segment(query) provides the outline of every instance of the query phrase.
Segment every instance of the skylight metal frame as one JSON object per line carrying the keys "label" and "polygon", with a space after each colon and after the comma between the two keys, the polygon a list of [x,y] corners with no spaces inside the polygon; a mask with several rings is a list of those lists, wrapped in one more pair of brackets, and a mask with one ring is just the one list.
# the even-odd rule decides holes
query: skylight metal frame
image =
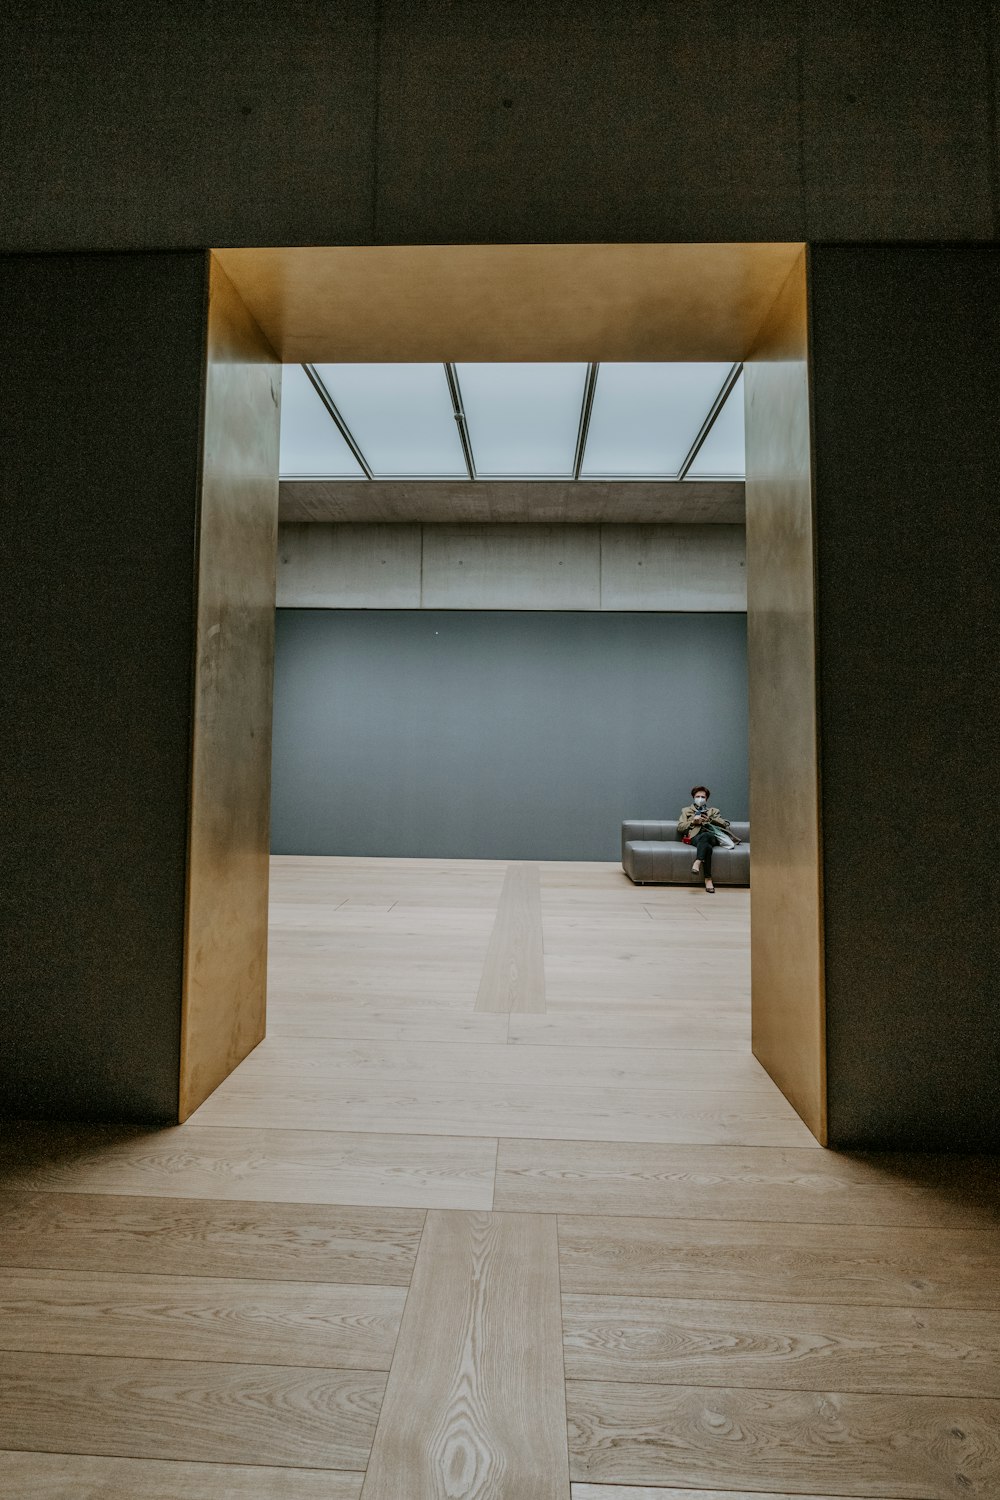
{"label": "skylight metal frame", "polygon": [[[600,361],[587,363],[574,457],[572,475],[527,475],[491,476],[491,482],[529,481],[535,483],[613,483],[618,484],[680,482],[693,483],[702,482],[714,476],[700,476],[698,480],[688,480],[688,474],[743,373],[743,362],[733,364],[677,473],[620,476],[608,475],[586,476],[582,473],[600,369]],[[302,364],[302,368],[368,482],[376,482],[372,469],[348,424],[313,364]],[[479,478],[471,436],[465,413],[457,367],[453,362],[442,362],[469,481],[476,482]],[[435,482],[434,475],[395,475],[393,481],[416,482]],[[455,482],[455,476],[441,476],[436,482]],[[331,477],[327,482],[357,482]],[[289,482],[303,482],[303,476],[298,476]]]}
{"label": "skylight metal frame", "polygon": [[313,386],[317,394],[363,472],[366,480],[373,481],[373,473],[351,430],[339,411],[322,378],[312,364],[303,364],[302,368]]}

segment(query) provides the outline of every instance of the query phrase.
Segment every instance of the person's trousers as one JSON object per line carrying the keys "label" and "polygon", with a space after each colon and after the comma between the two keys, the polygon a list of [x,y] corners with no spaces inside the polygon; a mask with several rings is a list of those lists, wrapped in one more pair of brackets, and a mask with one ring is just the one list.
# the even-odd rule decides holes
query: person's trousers
{"label": "person's trousers", "polygon": [[703,829],[693,841],[697,859],[702,861],[703,868],[702,872],[705,879],[710,879],[712,875],[712,856],[714,848],[718,841],[715,833],[708,829]]}

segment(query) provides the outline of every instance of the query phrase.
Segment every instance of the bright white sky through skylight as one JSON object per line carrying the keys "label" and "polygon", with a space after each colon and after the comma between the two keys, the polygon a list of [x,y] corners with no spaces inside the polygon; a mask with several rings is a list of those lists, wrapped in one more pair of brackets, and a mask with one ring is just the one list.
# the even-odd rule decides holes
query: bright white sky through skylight
{"label": "bright white sky through skylight", "polygon": [[443,364],[411,363],[407,364],[322,364],[315,367],[375,477],[468,477]]}
{"label": "bright white sky through skylight", "polygon": [[674,476],[678,472],[732,366],[728,364],[602,363],[599,370],[582,473],[583,477],[617,477]]}
{"label": "bright white sky through skylight", "polygon": [[478,476],[482,477],[572,477],[587,367],[581,363],[459,363],[456,368]]}
{"label": "bright white sky through skylight", "polygon": [[363,478],[363,472],[305,373],[300,365],[284,365],[282,373],[282,392],[279,471],[283,477]]}
{"label": "bright white sky through skylight", "polygon": [[[732,370],[731,364],[637,362],[598,364],[580,479],[637,481],[676,478]],[[459,363],[453,366],[477,479],[572,479],[589,370],[584,363]],[[315,374],[375,479],[468,479],[469,474],[446,365],[437,363],[355,364],[316,365]],[[359,479],[365,473],[301,365],[284,366],[280,472],[283,478]],[[739,378],[685,478],[742,479],[745,473],[743,386]]]}
{"label": "bright white sky through skylight", "polygon": [[689,471],[689,478],[730,477],[743,479],[745,472],[745,437],[743,376],[741,374],[725,405],[719,414]]}

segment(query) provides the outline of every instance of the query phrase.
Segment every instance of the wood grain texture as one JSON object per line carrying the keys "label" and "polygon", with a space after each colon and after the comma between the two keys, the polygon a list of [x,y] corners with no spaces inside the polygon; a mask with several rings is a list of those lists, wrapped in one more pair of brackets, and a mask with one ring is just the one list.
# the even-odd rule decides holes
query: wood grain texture
{"label": "wood grain texture", "polygon": [[404,1288],[166,1276],[14,1270],[0,1274],[0,1347],[11,1350],[127,1357],[141,1350],[146,1358],[290,1365],[388,1371],[406,1296]]}
{"label": "wood grain texture", "polygon": [[220,1463],[362,1470],[366,1463],[387,1377],[375,1372],[305,1369],[258,1365],[0,1352],[0,1407],[4,1412],[4,1440],[12,1449]]}
{"label": "wood grain texture", "polygon": [[112,1127],[56,1127],[27,1125],[13,1128],[0,1139],[0,1182],[35,1191],[82,1192],[234,1200],[365,1205],[369,1206],[482,1208],[491,1206],[496,1148],[490,1140],[331,1132],[248,1129],[239,1131],[211,1129],[191,1121],[182,1128],[154,1132]]}
{"label": "wood grain texture", "polygon": [[568,1482],[555,1222],[542,1216],[433,1213],[427,1220],[363,1494],[365,1500],[499,1500],[566,1500]]}
{"label": "wood grain texture", "polygon": [[476,1000],[476,1010],[482,1012],[545,1012],[545,979],[538,865],[510,864],[505,877]]}
{"label": "wood grain texture", "polygon": [[564,1343],[567,1378],[582,1380],[781,1388],[791,1390],[833,1389],[855,1392],[991,1397],[1000,1392],[1000,1313],[929,1309],[854,1307],[800,1304],[695,1301],[663,1298],[570,1295],[563,1298]]}
{"label": "wood grain texture", "polygon": [[86,1456],[79,1455],[0,1451],[0,1490],[14,1500],[359,1500],[363,1474],[331,1471]]}
{"label": "wood grain texture", "polygon": [[627,1147],[608,1141],[539,1141],[501,1139],[498,1159],[496,1207],[505,1211],[544,1211],[570,1214],[635,1215],[754,1221],[988,1228],[1000,1226],[1000,1201],[996,1192],[997,1162],[992,1158],[919,1155],[837,1155],[815,1149],[766,1149],[720,1146],[708,1153],[682,1145],[633,1143]]}
{"label": "wood grain texture", "polygon": [[218,1089],[197,1115],[198,1124],[241,1130],[259,1126],[275,1130],[331,1132],[337,1130],[376,1134],[550,1138],[555,1140],[569,1133],[579,1140],[720,1145],[746,1142],[760,1146],[807,1146],[812,1136],[777,1090],[709,1088],[684,1090],[630,1089],[626,1084],[598,1089],[538,1083],[500,1085],[469,1082],[409,1083],[300,1080],[290,1087],[286,1076],[280,1081],[241,1072]]}
{"label": "wood grain texture", "polygon": [[324,1083],[351,1082],[398,1085],[451,1083],[457,1085],[523,1087],[539,1084],[548,1088],[626,1089],[664,1094],[724,1089],[751,1092],[770,1102],[778,1102],[772,1081],[746,1048],[742,1054],[716,1053],[708,1049],[589,1047],[566,1044],[555,1049],[525,1042],[515,1047],[475,1041],[351,1040],[341,1038],[281,1036],[267,1038],[240,1069],[240,1081],[256,1083],[296,1079],[305,1087],[319,1079]]}
{"label": "wood grain texture", "polygon": [[720,1389],[568,1381],[567,1400],[573,1480],[604,1483],[791,1490],[890,1500],[994,1500],[1000,1480],[1000,1401],[963,1398]]}
{"label": "wood grain texture", "polygon": [[275,1013],[269,1017],[268,1039],[288,1037],[330,1037],[348,1040],[373,1040],[437,1042],[471,1041],[503,1045],[507,1040],[508,1016],[500,1014],[475,1013],[449,1007],[403,1007],[355,1006],[303,999],[285,1001],[274,1007]]}
{"label": "wood grain texture", "polygon": [[114,1195],[0,1192],[0,1265],[38,1269],[68,1269],[176,1275],[408,1286],[424,1219],[423,1211],[184,1199],[140,1198]]}
{"label": "wood grain texture", "polygon": [[686,1048],[740,1053],[745,1056],[749,1045],[749,1019],[744,1006],[721,1011],[692,1003],[688,1008],[677,1002],[666,1016],[636,1015],[629,1012],[548,1011],[545,1015],[510,1015],[508,1039],[509,1043],[560,1048],[564,1046],[606,1048]]}
{"label": "wood grain texture", "polygon": [[[772,1491],[726,1490],[698,1488],[695,1492],[689,1488],[635,1487],[631,1486],[572,1484],[571,1489],[571,1500],[844,1500],[846,1498],[813,1493],[792,1495],[786,1492],[780,1495]],[[862,1500],[863,1497],[853,1496],[845,1500]]]}
{"label": "wood grain texture", "polygon": [[563,1292],[631,1296],[842,1304],[849,1306],[890,1306],[1000,1310],[1000,1233],[994,1231],[799,1224],[625,1217],[559,1216],[560,1263]]}

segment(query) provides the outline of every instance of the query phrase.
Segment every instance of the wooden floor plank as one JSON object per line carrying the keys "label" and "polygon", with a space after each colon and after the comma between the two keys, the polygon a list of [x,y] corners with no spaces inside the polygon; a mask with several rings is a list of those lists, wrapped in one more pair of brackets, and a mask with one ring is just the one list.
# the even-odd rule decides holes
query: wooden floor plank
{"label": "wooden floor plank", "polygon": [[681,1047],[746,1054],[750,1046],[749,1017],[746,1007],[733,1007],[715,1012],[703,1006],[689,1008],[676,1006],[668,1015],[653,1016],[642,1014],[582,1011],[575,1013],[548,1010],[545,1015],[512,1015],[509,1020],[509,1038],[510,1044],[561,1047],[667,1048]]}
{"label": "wooden floor plank", "polygon": [[150,1132],[136,1128],[29,1125],[9,1128],[0,1140],[0,1184],[34,1191],[87,1192],[152,1196],[400,1207],[489,1208],[492,1202],[496,1144],[488,1139],[286,1130],[205,1128],[193,1120],[183,1126]]}
{"label": "wooden floor plank", "polygon": [[866,1500],[862,1496],[836,1497],[829,1495],[790,1493],[778,1494],[772,1491],[764,1491],[706,1489],[646,1487],[608,1485],[572,1484],[571,1489],[571,1500]]}
{"label": "wooden floor plank", "polygon": [[139,1351],[147,1358],[290,1365],[388,1371],[406,1296],[405,1288],[167,1276],[108,1274],[86,1271],[10,1271],[0,1272],[0,1347],[9,1350],[128,1357]]}
{"label": "wooden floor plank", "polygon": [[580,1380],[753,1387],[881,1393],[990,1397],[1000,1394],[1000,1312],[691,1300],[660,1298],[568,1295],[563,1298],[564,1343],[567,1378]]}
{"label": "wooden floor plank", "polygon": [[678,1092],[730,1090],[753,1091],[786,1114],[790,1112],[760,1063],[749,1052],[717,1054],[709,1049],[589,1047],[564,1044],[557,1049],[525,1043],[513,1048],[479,1041],[347,1040],[342,1038],[269,1036],[240,1067],[239,1078],[245,1084],[269,1084],[290,1077],[308,1086],[320,1079],[323,1084],[372,1082],[403,1086],[447,1083],[474,1087],[565,1088],[593,1090],[622,1089],[672,1095]]}
{"label": "wooden floor plank", "polygon": [[557,1252],[554,1221],[543,1216],[429,1213],[363,1492],[364,1500],[480,1500],[566,1500],[569,1485],[560,1325]]}
{"label": "wooden floor plank", "polygon": [[545,981],[538,865],[528,863],[512,863],[507,869],[476,999],[476,1010],[483,1012],[545,1012]]}
{"label": "wooden floor plank", "polygon": [[963,1398],[746,1390],[568,1381],[567,1386],[572,1479],[597,1483],[765,1489],[863,1496],[885,1500],[994,1500],[1000,1488],[1000,1402]]}
{"label": "wooden floor plank", "polygon": [[408,1286],[424,1219],[422,1210],[155,1198],[77,1193],[10,1193],[0,1193],[0,1265],[39,1269],[66,1269],[395,1286]]}
{"label": "wooden floor plank", "polygon": [[560,1216],[559,1223],[560,1258],[563,1291],[568,1293],[864,1305],[1000,1310],[1000,1232],[992,1230],[894,1227],[626,1217]]}
{"label": "wooden floor plank", "polygon": [[509,1138],[500,1140],[495,1207],[500,1210],[600,1215],[634,1215],[752,1221],[992,1228],[1000,1226],[1000,1196],[996,1193],[997,1160],[984,1157],[876,1154],[848,1156],[819,1150],[719,1146],[710,1153],[681,1144],[623,1144],[615,1141],[534,1140]]}
{"label": "wooden floor plank", "polygon": [[0,1409],[4,1414],[4,1442],[12,1449],[235,1464],[362,1470],[367,1461],[386,1379],[382,1373],[237,1364],[0,1352]]}
{"label": "wooden floor plank", "polygon": [[359,1500],[363,1475],[359,1473],[235,1465],[0,1451],[0,1492],[15,1500]]}
{"label": "wooden floor plank", "polygon": [[799,1146],[819,1150],[809,1131],[777,1090],[708,1088],[667,1092],[618,1086],[601,1089],[537,1083],[494,1085],[473,1082],[409,1083],[305,1079],[284,1088],[271,1077],[239,1070],[210,1097],[193,1118],[200,1125],[245,1130],[256,1125],[278,1130],[381,1132],[409,1135],[559,1138],[568,1135],[582,1141],[656,1142],[713,1145]]}
{"label": "wooden floor plank", "polygon": [[463,1041],[497,1044],[506,1044],[509,1021],[507,1015],[480,1013],[445,1007],[365,1007],[311,1000],[287,1000],[281,1003],[271,1002],[268,1008],[268,1038],[315,1037],[361,1040],[433,1043]]}

